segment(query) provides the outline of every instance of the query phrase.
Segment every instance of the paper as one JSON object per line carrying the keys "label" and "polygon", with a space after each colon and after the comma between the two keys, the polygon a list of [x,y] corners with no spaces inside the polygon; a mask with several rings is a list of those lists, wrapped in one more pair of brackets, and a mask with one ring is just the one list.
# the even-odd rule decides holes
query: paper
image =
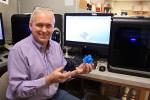
{"label": "paper", "polygon": [[104,0],[92,0],[89,2],[100,3],[104,3]]}
{"label": "paper", "polygon": [[75,1],[71,0],[65,0],[65,6],[73,6],[73,2]]}
{"label": "paper", "polygon": [[3,3],[8,5],[8,1],[10,0],[0,0],[0,3]]}

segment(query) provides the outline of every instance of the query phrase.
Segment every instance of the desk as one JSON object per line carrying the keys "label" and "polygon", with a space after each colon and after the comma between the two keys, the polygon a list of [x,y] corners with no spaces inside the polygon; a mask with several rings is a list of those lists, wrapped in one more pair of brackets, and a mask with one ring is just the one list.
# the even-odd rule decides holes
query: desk
{"label": "desk", "polygon": [[[135,76],[128,75],[115,73],[109,72],[107,69],[105,72],[101,72],[97,69],[94,70],[88,74],[85,74],[79,75],[79,77],[85,79],[92,80],[104,83],[107,83],[120,86],[135,88],[139,88],[140,89],[139,100],[145,100],[147,92],[150,91],[150,79],[148,78],[139,77]],[[107,65],[107,61],[104,65],[106,66]]]}
{"label": "desk", "polygon": [[[120,86],[135,88],[139,88],[140,90],[139,100],[145,100],[147,91],[150,91],[150,79],[148,78],[139,77],[135,76],[128,75],[115,73],[109,72],[106,70],[105,72],[101,72],[97,69],[93,70],[91,73],[87,74],[84,74],[77,76],[84,79],[92,80],[104,83],[107,83]],[[3,53],[5,54],[0,55],[0,57],[3,61],[4,62],[0,62],[0,68],[8,66],[7,65],[7,59],[2,56],[9,54],[7,53]],[[104,66],[108,65],[107,64],[107,62],[103,63]]]}

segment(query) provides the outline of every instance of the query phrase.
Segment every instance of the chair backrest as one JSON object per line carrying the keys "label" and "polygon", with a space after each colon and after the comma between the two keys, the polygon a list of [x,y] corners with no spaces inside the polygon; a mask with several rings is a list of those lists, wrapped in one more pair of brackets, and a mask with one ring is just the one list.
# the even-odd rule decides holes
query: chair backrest
{"label": "chair backrest", "polygon": [[5,72],[0,78],[0,100],[6,100],[6,93],[7,87],[9,83],[8,78],[8,72]]}

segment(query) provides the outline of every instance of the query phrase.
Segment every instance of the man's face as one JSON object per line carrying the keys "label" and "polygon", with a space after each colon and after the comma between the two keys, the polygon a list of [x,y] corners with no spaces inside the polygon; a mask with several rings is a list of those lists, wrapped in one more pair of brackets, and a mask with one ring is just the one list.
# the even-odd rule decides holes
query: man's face
{"label": "man's face", "polygon": [[47,45],[48,41],[52,34],[54,29],[54,24],[53,20],[54,20],[50,15],[48,12],[38,12],[34,15],[36,16],[34,17],[32,22],[29,24],[30,30],[31,30],[33,35],[36,40],[37,41],[43,44],[43,45]]}

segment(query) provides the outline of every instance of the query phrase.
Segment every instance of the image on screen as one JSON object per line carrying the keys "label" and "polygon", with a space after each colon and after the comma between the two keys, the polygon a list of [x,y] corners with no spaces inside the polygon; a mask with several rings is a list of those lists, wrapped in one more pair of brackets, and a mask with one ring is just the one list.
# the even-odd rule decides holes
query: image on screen
{"label": "image on screen", "polygon": [[5,44],[5,40],[4,33],[3,24],[2,13],[0,13],[0,47],[4,45]]}
{"label": "image on screen", "polygon": [[65,35],[66,41],[80,42],[98,44],[103,44],[108,45],[109,43],[111,22],[111,16],[66,16],[66,26]]}
{"label": "image on screen", "polygon": [[[0,23],[0,40],[4,39],[3,38],[3,33],[2,35],[3,30],[2,32],[2,27]],[[1,24],[1,19],[0,22]]]}

